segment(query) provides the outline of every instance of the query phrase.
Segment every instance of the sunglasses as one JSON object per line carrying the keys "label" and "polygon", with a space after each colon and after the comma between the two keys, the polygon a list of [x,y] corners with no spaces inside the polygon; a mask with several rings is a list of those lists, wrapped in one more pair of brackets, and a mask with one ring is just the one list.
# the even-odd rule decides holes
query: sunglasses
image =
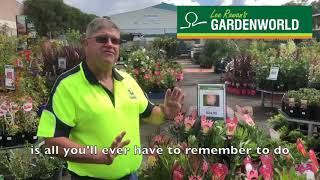
{"label": "sunglasses", "polygon": [[91,37],[87,39],[95,38],[95,40],[97,43],[106,44],[109,40],[110,38],[111,43],[115,45],[117,45],[121,44],[121,40],[118,38],[111,37],[107,36],[98,36],[94,37]]}

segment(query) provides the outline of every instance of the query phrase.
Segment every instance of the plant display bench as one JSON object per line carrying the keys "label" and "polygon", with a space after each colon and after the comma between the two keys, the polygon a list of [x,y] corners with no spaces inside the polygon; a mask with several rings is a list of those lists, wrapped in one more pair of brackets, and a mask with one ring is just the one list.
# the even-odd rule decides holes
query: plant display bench
{"label": "plant display bench", "polygon": [[287,121],[291,122],[295,122],[305,124],[309,125],[308,126],[308,138],[312,137],[312,132],[313,134],[314,129],[316,126],[320,126],[320,122],[318,119],[318,123],[316,120],[312,120],[298,119],[290,117],[284,112],[280,109],[279,108],[279,113],[283,115],[287,120]]}
{"label": "plant display bench", "polygon": [[[282,96],[286,93],[284,92],[278,92],[274,91],[274,92],[267,90],[265,90],[257,88],[258,89],[256,90],[261,92],[261,106],[264,107],[265,107],[265,94],[282,95]],[[274,98],[273,96],[272,98]]]}

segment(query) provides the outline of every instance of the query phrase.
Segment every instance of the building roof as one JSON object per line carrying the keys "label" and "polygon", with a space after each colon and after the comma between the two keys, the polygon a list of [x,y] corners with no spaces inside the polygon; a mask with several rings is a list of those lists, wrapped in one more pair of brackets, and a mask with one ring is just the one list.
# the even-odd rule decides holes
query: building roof
{"label": "building roof", "polygon": [[176,11],[176,9],[177,9],[175,5],[171,4],[168,4],[163,2],[160,4],[152,6],[154,8],[164,9],[165,10]]}

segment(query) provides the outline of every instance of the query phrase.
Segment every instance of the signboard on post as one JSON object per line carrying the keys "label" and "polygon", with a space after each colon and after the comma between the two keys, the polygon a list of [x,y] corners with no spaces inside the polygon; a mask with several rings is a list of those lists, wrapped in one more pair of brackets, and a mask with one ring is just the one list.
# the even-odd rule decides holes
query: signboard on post
{"label": "signboard on post", "polygon": [[180,39],[312,39],[312,10],[311,6],[177,6],[177,38]]}
{"label": "signboard on post", "polygon": [[279,70],[279,66],[272,66],[270,69],[269,77],[267,77],[267,80],[271,80],[276,81],[278,77]]}
{"label": "signboard on post", "polygon": [[226,118],[226,102],[225,85],[223,84],[198,84],[198,113],[199,116],[205,115],[208,119],[217,120],[225,120]]}

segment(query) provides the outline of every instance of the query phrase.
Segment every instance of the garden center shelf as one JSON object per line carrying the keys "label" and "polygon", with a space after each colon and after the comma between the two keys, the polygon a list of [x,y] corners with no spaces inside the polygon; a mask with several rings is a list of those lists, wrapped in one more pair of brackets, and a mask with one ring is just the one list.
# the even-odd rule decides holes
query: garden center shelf
{"label": "garden center shelf", "polygon": [[318,126],[320,126],[320,121],[317,122],[316,120],[312,120],[298,119],[290,117],[284,112],[280,109],[279,108],[279,113],[283,115],[287,120],[287,121],[292,122],[294,122],[306,124],[308,125],[308,136],[309,138],[312,137],[313,132],[315,127]]}
{"label": "garden center shelf", "polygon": [[[265,95],[264,94],[283,95],[286,93],[284,92],[278,92],[274,91],[274,92],[267,90],[256,88],[258,89],[256,90],[261,92],[261,106],[264,107],[265,101]],[[274,98],[273,96],[272,98]]]}

